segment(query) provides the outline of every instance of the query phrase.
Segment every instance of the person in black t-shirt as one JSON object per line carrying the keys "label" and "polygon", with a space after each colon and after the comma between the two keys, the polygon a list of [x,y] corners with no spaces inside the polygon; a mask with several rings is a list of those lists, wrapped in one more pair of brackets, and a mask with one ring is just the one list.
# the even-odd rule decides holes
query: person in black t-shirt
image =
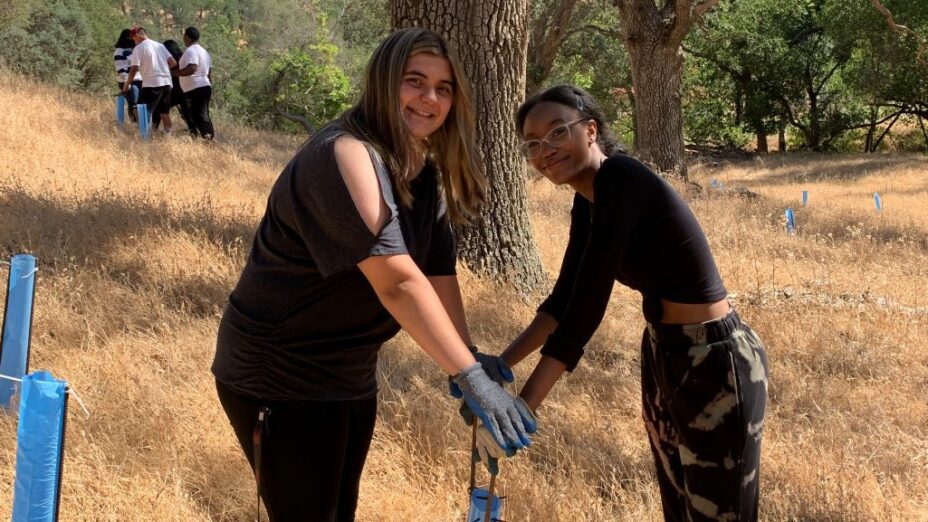
{"label": "person in black t-shirt", "polygon": [[556,86],[530,97],[517,111],[517,128],[524,140],[519,148],[532,166],[555,185],[567,184],[575,190],[568,244],[556,284],[531,323],[502,354],[503,361],[512,366],[540,347],[542,357],[520,394],[534,411],[564,372],[574,370],[587,343],[603,319],[615,280],[642,293],[646,325],[641,346],[643,414],[655,462],[666,520],[752,520],[757,518],[760,443],[767,392],[767,359],[762,343],[731,307],[704,234],[687,204],[667,182],[640,162],[624,154],[608,133],[601,110],[591,95],[574,86]]}
{"label": "person in black t-shirt", "polygon": [[445,41],[433,32],[413,27],[393,32],[370,58],[360,101],[304,144],[274,183],[246,264],[220,322],[213,366],[220,402],[255,473],[259,493],[272,520],[353,521],[360,478],[375,427],[377,399],[376,369],[378,349],[402,327],[439,364],[481,419],[483,433],[511,452],[529,445],[536,421],[524,402],[499,385],[513,378],[499,357],[473,351],[455,269],[456,257],[451,222],[466,222],[484,201],[486,182],[477,152],[473,146],[474,120],[467,84]]}

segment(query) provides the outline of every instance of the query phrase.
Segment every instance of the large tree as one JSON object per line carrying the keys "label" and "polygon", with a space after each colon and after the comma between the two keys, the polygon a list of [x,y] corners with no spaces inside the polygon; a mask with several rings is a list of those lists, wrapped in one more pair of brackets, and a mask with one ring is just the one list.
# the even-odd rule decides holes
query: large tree
{"label": "large tree", "polygon": [[390,6],[393,27],[418,26],[428,28],[444,36],[456,50],[473,91],[473,100],[477,113],[477,146],[482,154],[489,180],[489,204],[478,224],[458,230],[459,254],[466,264],[479,273],[514,283],[524,290],[536,289],[547,281],[538,256],[526,207],[525,163],[518,153],[518,142],[513,123],[513,115],[525,92],[528,5],[526,0],[474,0],[466,2],[455,0],[393,0]]}
{"label": "large tree", "polygon": [[685,178],[687,173],[684,155],[681,95],[683,64],[682,41],[692,28],[720,0],[612,0],[620,12],[622,33],[631,64],[635,101],[635,140],[634,147],[636,155],[662,171],[677,173]]}

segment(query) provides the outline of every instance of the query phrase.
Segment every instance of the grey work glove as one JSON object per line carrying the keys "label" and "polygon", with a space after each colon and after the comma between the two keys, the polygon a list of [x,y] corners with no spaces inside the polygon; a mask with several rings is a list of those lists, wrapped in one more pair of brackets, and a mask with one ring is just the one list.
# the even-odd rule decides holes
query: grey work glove
{"label": "grey work glove", "polygon": [[[514,381],[514,376],[512,371],[508,365],[498,356],[480,352],[475,344],[468,347],[478,363],[480,363],[487,374],[493,381],[503,386]],[[450,376],[448,380],[449,387],[449,391],[452,397],[459,399],[463,398],[461,390]],[[468,425],[472,424],[465,415],[462,408],[461,413]]]}
{"label": "grey work glove", "polygon": [[471,410],[482,422],[498,445],[506,451],[514,451],[530,445],[530,434],[538,430],[534,416],[522,400],[508,393],[488,376],[480,363],[474,363],[452,379],[459,386],[463,394],[463,398]]}

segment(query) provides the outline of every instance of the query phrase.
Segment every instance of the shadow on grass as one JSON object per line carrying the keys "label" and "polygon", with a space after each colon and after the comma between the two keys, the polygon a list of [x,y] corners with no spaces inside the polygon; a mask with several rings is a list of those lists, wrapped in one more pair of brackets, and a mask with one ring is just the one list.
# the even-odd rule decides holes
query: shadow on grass
{"label": "shadow on grass", "polygon": [[[135,246],[144,251],[146,238],[183,233],[228,252],[248,251],[256,225],[251,218],[240,215],[224,218],[207,202],[191,204],[184,208],[172,208],[163,203],[144,198],[118,197],[112,194],[96,194],[84,200],[55,200],[0,185],[0,253],[5,257],[18,252],[29,252],[37,257],[41,265],[55,270],[72,266],[99,271],[116,283],[136,288],[140,285],[155,286],[165,305],[172,309],[199,316],[213,314],[225,299],[230,289],[226,282],[180,271],[157,281],[152,281],[146,265],[149,261],[142,257],[129,261],[116,258],[117,251]],[[165,257],[170,258],[171,252],[164,252]],[[177,253],[179,261],[185,255]]]}
{"label": "shadow on grass", "polygon": [[834,182],[855,181],[888,169],[923,169],[926,163],[925,158],[916,156],[895,156],[873,155],[836,156],[801,154],[793,158],[789,156],[782,158],[775,156],[767,160],[763,158],[731,162],[723,166],[740,167],[748,171],[759,169],[771,170],[770,174],[760,178],[745,179],[737,178],[730,180],[731,185],[739,184],[754,185],[760,183],[766,185],[785,185],[797,183]]}

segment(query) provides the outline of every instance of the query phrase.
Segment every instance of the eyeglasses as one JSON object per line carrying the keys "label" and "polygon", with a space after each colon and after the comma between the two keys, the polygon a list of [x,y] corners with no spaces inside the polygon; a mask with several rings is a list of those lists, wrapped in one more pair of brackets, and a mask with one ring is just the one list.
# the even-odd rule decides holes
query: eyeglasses
{"label": "eyeglasses", "polygon": [[525,141],[519,145],[519,149],[521,153],[526,159],[531,160],[537,158],[542,152],[542,144],[545,143],[552,147],[559,147],[565,145],[570,139],[570,128],[578,122],[590,120],[584,117],[557,126],[553,128],[546,134],[544,138]]}

